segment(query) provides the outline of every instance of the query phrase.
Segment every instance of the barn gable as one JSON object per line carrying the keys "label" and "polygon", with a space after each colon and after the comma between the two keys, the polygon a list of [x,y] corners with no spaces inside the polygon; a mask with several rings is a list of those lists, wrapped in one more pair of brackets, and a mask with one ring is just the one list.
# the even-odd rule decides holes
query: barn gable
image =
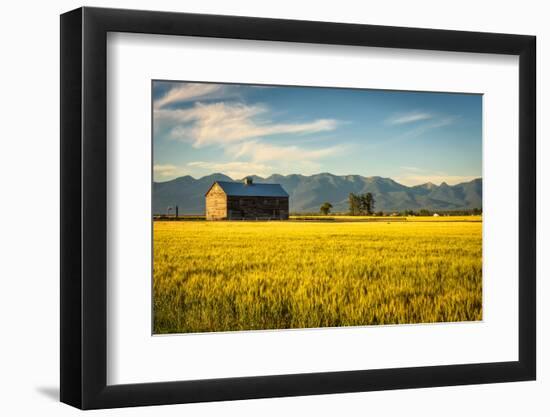
{"label": "barn gable", "polygon": [[206,195],[206,214],[207,220],[223,219],[227,218],[227,197],[225,193],[218,183],[214,182],[207,192]]}

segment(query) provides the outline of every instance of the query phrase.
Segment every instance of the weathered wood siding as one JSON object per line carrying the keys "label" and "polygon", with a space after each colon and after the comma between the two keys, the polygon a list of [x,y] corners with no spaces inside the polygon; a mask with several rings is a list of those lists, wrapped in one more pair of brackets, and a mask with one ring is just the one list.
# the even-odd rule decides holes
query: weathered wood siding
{"label": "weathered wood siding", "polygon": [[229,196],[227,199],[227,218],[234,220],[248,219],[267,220],[288,220],[289,216],[289,202],[288,197],[249,197]]}
{"label": "weathered wood siding", "polygon": [[218,184],[214,184],[207,194],[206,197],[206,220],[222,220],[227,219],[227,197],[225,193],[222,189]]}

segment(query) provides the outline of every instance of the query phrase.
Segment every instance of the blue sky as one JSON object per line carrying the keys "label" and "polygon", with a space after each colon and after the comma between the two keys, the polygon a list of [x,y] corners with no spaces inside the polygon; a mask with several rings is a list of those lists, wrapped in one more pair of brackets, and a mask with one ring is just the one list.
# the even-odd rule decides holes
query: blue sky
{"label": "blue sky", "polygon": [[482,172],[482,95],[304,87],[286,87],[153,81],[153,121],[154,181],[164,181],[185,175],[198,178],[218,171],[236,179],[255,174],[265,177],[275,173],[309,175],[324,172],[340,175],[387,176],[407,186],[429,182],[454,184],[480,177]]}

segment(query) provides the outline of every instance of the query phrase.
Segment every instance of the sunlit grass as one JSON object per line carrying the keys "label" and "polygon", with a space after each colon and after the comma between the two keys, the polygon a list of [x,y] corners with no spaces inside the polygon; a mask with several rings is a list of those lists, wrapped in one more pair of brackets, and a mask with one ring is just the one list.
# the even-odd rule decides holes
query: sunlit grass
{"label": "sunlit grass", "polygon": [[446,217],[425,218],[432,221],[419,221],[418,217],[411,220],[396,222],[163,222],[154,222],[154,333],[171,333],[221,331],[440,322],[480,320],[482,316],[482,223],[469,221],[449,222]]}

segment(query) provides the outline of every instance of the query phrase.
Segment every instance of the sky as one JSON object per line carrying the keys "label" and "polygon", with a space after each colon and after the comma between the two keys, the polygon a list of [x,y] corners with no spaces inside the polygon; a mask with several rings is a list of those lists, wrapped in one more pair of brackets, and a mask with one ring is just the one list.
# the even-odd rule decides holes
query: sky
{"label": "sky", "polygon": [[310,175],[325,172],[337,175],[355,175],[388,177],[406,185],[446,182],[451,185],[482,177],[482,95],[357,89],[201,83],[193,82],[153,81],[152,91],[153,131],[153,181],[160,182],[187,175],[197,178],[220,172],[236,180],[248,175],[297,174]]}

